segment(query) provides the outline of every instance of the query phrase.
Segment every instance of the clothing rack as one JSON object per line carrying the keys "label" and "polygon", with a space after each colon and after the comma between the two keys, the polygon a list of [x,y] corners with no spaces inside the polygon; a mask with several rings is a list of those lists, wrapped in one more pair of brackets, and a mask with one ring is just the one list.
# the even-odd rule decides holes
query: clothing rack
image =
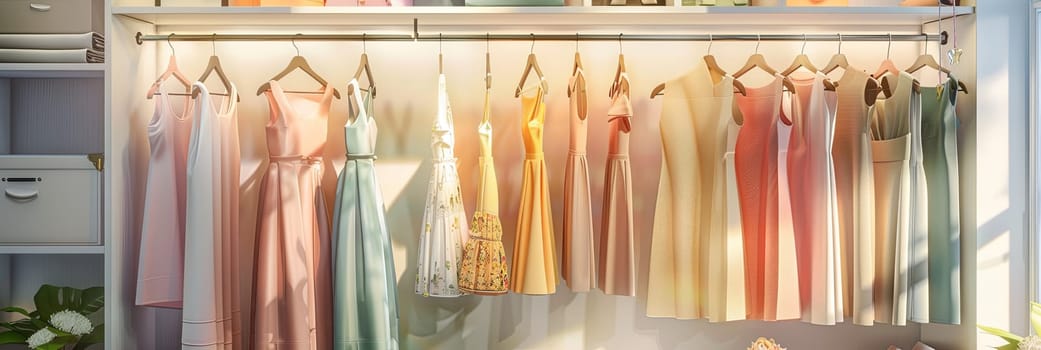
{"label": "clothing rack", "polygon": [[137,33],[136,40],[139,45],[146,41],[689,41],[836,41],[873,42],[896,41],[936,41],[946,45],[949,37],[946,31],[935,34],[758,34],[609,34],[534,34],[493,34],[489,33],[477,34],[419,34],[418,19],[413,19],[413,30],[412,34],[301,34],[179,34],[173,33],[165,35]]}

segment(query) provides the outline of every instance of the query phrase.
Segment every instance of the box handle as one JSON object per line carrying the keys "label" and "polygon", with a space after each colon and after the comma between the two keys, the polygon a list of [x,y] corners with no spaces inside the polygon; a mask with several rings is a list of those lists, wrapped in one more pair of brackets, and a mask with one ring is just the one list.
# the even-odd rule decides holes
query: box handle
{"label": "box handle", "polygon": [[50,10],[51,9],[51,5],[47,4],[34,3],[30,3],[29,5],[32,10],[40,12],[46,12]]}
{"label": "box handle", "polygon": [[9,188],[4,190],[7,197],[17,201],[29,201],[35,199],[38,195],[38,190],[34,189],[25,189]]}

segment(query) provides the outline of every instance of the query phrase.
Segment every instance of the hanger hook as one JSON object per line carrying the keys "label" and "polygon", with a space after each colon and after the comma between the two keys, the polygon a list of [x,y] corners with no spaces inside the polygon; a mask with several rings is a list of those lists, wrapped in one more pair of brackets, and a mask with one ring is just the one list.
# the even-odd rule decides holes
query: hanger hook
{"label": "hanger hook", "polygon": [[486,54],[490,53],[490,33],[487,33],[486,31]]}
{"label": "hanger hook", "polygon": [[216,56],[215,49],[215,43],[217,35],[216,33],[212,33],[211,40],[211,54],[212,56]]}
{"label": "hanger hook", "polygon": [[890,58],[891,49],[892,45],[892,35],[890,32],[888,35],[889,40],[888,41],[887,52],[886,59],[889,60]]}
{"label": "hanger hook", "polygon": [[713,34],[710,33],[709,36],[709,43],[707,53],[709,55],[711,55],[711,51],[714,39],[713,38]]}
{"label": "hanger hook", "polygon": [[757,54],[759,53],[759,49],[761,42],[761,34],[757,34],[757,40],[755,48],[755,54]]}
{"label": "hanger hook", "polygon": [[623,33],[619,33],[618,37],[619,55],[623,54],[622,53],[622,41]]}
{"label": "hanger hook", "polygon": [[838,54],[842,54],[842,50],[843,38],[842,33],[838,33]]}
{"label": "hanger hook", "polygon": [[177,56],[176,55],[175,49],[172,44],[172,39],[175,34],[174,33],[170,33],[168,36],[167,41],[169,47],[171,51],[171,55],[173,56]]}
{"label": "hanger hook", "polygon": [[578,52],[579,50],[579,44],[580,36],[578,32],[576,32],[575,37],[575,51]]}
{"label": "hanger hook", "polygon": [[803,37],[803,41],[801,50],[801,54],[805,54],[805,49],[807,42],[807,36],[804,32]]}
{"label": "hanger hook", "polygon": [[298,33],[292,38],[291,42],[293,46],[296,51],[296,55],[299,56],[300,56],[300,51],[298,46],[297,45],[296,40],[296,36],[298,36],[302,34]]}
{"label": "hanger hook", "polygon": [[535,35],[534,33],[530,33],[531,42],[531,46],[529,52],[531,54],[533,54],[533,50],[535,42]]}
{"label": "hanger hook", "polygon": [[443,52],[443,33],[439,33],[439,54],[442,54]]}
{"label": "hanger hook", "polygon": [[363,33],[362,37],[363,45],[363,54],[367,54],[367,33]]}

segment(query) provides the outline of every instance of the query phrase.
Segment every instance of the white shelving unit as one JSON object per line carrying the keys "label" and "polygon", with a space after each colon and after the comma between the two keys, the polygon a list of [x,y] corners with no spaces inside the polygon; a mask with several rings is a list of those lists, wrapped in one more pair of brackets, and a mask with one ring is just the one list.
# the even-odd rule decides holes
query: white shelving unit
{"label": "white shelving unit", "polygon": [[0,78],[104,78],[105,67],[105,63],[0,63]]}
{"label": "white shelving unit", "polygon": [[0,246],[0,255],[8,254],[13,255],[27,255],[50,254],[85,254],[96,255],[105,253],[105,246],[83,246],[53,245],[51,246]]}

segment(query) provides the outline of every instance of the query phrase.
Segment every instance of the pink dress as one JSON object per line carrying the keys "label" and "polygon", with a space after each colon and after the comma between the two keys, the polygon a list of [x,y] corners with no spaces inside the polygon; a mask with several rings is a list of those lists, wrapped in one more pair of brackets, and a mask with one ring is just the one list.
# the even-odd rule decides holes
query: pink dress
{"label": "pink dress", "polygon": [[192,109],[190,99],[185,98],[183,106],[179,106],[180,116],[172,105],[171,98],[160,85],[159,95],[155,97],[155,112],[148,126],[148,133],[151,150],[141,233],[140,251],[136,294],[136,304],[142,306],[177,308],[182,306],[186,188],[186,177],[188,146],[192,128]]}
{"label": "pink dress", "polygon": [[586,156],[587,136],[587,95],[585,87],[585,78],[582,69],[577,68],[569,84],[570,110],[570,146],[565,171],[563,243],[561,268],[563,277],[571,292],[587,292],[596,287],[596,268],[594,252],[591,199],[588,164]]}
{"label": "pink dress", "polygon": [[[629,158],[629,136],[631,129],[632,106],[629,99],[629,91],[620,90],[615,90],[611,107],[608,111],[610,136],[605,175],[602,220],[598,266],[598,281],[605,294],[614,295],[635,296],[635,252],[632,198],[631,169]],[[628,80],[626,73],[622,73],[620,79]]]}
{"label": "pink dress", "polygon": [[798,270],[801,311],[803,321],[824,325],[832,325],[843,321],[842,290],[836,205],[835,177],[831,148],[834,132],[836,93],[824,90],[823,82],[826,77],[818,72],[814,77],[803,79],[791,78],[796,89],[790,104],[792,125],[787,156],[788,182]]}
{"label": "pink dress", "polygon": [[276,81],[271,81],[267,94],[272,116],[267,126],[269,161],[268,168],[261,185],[255,267],[252,336],[253,349],[329,349],[331,345],[331,274],[328,211],[321,189],[321,155],[324,150],[332,88],[327,86],[323,94],[287,94]]}
{"label": "pink dress", "polygon": [[[766,86],[747,89],[747,96],[734,95],[744,118],[737,139],[735,154],[735,167],[740,203],[745,265],[746,310],[749,319],[777,320],[779,256],[778,231],[778,189],[777,166],[778,141],[777,128],[781,99],[782,77],[777,74],[773,81]],[[783,281],[787,284],[792,281]],[[790,269],[795,267],[785,266]]]}
{"label": "pink dress", "polygon": [[242,347],[241,332],[241,312],[239,299],[238,236],[239,156],[236,92],[234,84],[226,97],[212,96],[203,83],[197,82],[193,86],[201,91],[197,100],[187,165],[187,201],[184,261],[185,276],[181,334],[182,349],[203,349],[220,350]]}

